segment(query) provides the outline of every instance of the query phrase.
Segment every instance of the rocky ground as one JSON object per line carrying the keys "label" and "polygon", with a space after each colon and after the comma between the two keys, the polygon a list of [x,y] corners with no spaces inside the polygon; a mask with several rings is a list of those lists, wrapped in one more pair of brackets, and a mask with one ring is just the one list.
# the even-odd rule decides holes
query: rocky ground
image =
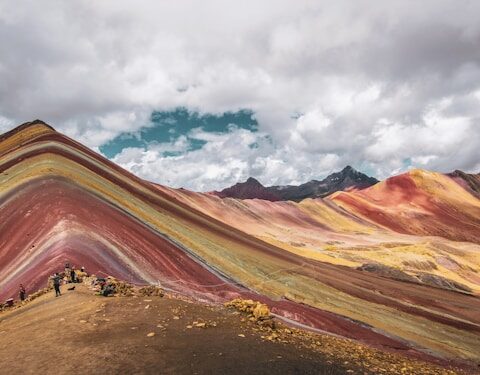
{"label": "rocky ground", "polygon": [[259,325],[256,319],[235,307],[229,308],[192,303],[168,296],[100,297],[83,285],[77,285],[73,292],[64,287],[62,296],[56,299],[51,291],[15,309],[0,312],[0,373],[45,374],[83,373],[108,374],[159,374],[209,374],[218,373],[241,374],[455,374],[463,371],[444,368],[371,349],[350,341],[291,328],[277,322]]}

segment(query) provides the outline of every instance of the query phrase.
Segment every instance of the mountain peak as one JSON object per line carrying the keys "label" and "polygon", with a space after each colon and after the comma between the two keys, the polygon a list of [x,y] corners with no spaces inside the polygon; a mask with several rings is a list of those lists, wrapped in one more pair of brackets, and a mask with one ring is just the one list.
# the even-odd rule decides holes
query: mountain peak
{"label": "mountain peak", "polygon": [[255,185],[264,187],[263,186],[257,179],[256,179],[252,177],[250,177],[242,184]]}
{"label": "mountain peak", "polygon": [[45,127],[52,131],[55,131],[55,129],[50,125],[42,120],[38,119],[28,122],[26,122],[22,124],[11,130],[11,132],[16,132],[33,126],[37,126],[39,125],[43,127]]}
{"label": "mountain peak", "polygon": [[[360,176],[358,175],[365,176],[369,177],[368,176],[361,172],[349,165],[348,165],[342,169],[338,174],[341,174],[345,176]],[[334,176],[337,173],[333,173]]]}
{"label": "mountain peak", "polygon": [[241,182],[234,185],[219,192],[215,192],[216,195],[223,198],[228,197],[236,198],[241,199],[261,199],[265,200],[274,201],[280,200],[278,196],[273,192],[270,191],[269,188],[264,187],[258,180],[250,176],[245,182]]}
{"label": "mountain peak", "polygon": [[[12,147],[19,146],[36,138],[43,135],[47,134],[56,133],[55,129],[46,123],[39,119],[33,121],[24,123],[3,134],[0,135],[0,155],[6,152]],[[9,142],[2,142],[10,138],[12,140]]]}
{"label": "mountain peak", "polygon": [[347,166],[343,168],[342,173],[349,173],[353,172],[358,173],[358,171],[351,166],[349,165],[347,165]]}

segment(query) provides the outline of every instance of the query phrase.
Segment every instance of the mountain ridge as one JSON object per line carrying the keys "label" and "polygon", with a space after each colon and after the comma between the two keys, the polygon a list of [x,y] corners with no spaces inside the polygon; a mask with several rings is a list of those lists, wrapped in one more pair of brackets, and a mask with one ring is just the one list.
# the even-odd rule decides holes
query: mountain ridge
{"label": "mountain ridge", "polygon": [[340,190],[356,190],[365,188],[373,185],[379,182],[376,178],[368,176],[356,170],[352,167],[348,165],[339,172],[335,172],[320,180],[314,179],[299,185],[275,185],[267,187],[263,185],[253,177],[249,177],[245,182],[241,182],[220,191],[210,192],[222,198],[253,199],[262,199],[272,201],[300,201],[307,198],[322,198]]}

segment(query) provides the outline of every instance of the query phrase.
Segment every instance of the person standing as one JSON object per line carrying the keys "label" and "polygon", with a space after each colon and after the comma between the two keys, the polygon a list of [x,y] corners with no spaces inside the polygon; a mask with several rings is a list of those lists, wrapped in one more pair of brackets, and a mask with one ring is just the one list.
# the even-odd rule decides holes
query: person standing
{"label": "person standing", "polygon": [[67,279],[67,282],[71,282],[71,267],[69,262],[68,261],[65,265],[64,274]]}
{"label": "person standing", "polygon": [[60,285],[61,279],[59,274],[58,273],[55,273],[54,277],[53,275],[53,284],[55,291],[56,297],[61,296]]}
{"label": "person standing", "polygon": [[73,265],[70,272],[70,278],[72,283],[76,283],[76,273],[75,268]]}
{"label": "person standing", "polygon": [[26,297],[26,291],[23,285],[24,284],[20,284],[19,296],[21,301],[24,301]]}

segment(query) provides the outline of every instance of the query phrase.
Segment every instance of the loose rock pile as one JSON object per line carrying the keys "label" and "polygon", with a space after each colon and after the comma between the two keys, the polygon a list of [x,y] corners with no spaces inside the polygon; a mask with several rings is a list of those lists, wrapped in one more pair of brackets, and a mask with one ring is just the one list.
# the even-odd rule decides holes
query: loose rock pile
{"label": "loose rock pile", "polygon": [[141,287],[138,291],[138,294],[142,296],[158,296],[162,297],[165,295],[164,294],[163,290],[159,287],[154,285],[150,285],[150,286]]}
{"label": "loose rock pile", "polygon": [[267,305],[257,301],[240,299],[240,297],[231,301],[225,303],[224,306],[230,308],[234,308],[239,311],[247,313],[250,321],[255,322],[260,325],[266,327],[273,329],[275,328],[275,323],[269,309]]}
{"label": "loose rock pile", "polygon": [[290,343],[311,350],[322,353],[326,358],[327,364],[342,363],[345,369],[345,373],[363,373],[357,370],[362,367],[364,375],[375,374],[402,374],[415,375],[419,374],[438,375],[449,375],[464,374],[451,369],[445,368],[415,359],[405,357],[397,353],[391,353],[382,351],[354,341],[349,339],[320,334],[290,327],[286,327],[280,323],[275,331],[266,336],[262,336],[264,340],[286,343]]}
{"label": "loose rock pile", "polygon": [[133,296],[134,294],[134,287],[130,284],[127,283],[113,278],[109,278],[108,280],[115,288],[115,293],[120,296]]}
{"label": "loose rock pile", "polygon": [[153,285],[146,286],[142,287],[136,287],[131,284],[117,279],[111,276],[104,278],[98,278],[94,275],[84,278],[83,282],[92,289],[97,291],[100,295],[103,288],[108,287],[112,289],[111,296],[122,296],[126,297],[137,296],[145,297],[150,296],[155,296],[164,297],[164,291],[159,286]]}

